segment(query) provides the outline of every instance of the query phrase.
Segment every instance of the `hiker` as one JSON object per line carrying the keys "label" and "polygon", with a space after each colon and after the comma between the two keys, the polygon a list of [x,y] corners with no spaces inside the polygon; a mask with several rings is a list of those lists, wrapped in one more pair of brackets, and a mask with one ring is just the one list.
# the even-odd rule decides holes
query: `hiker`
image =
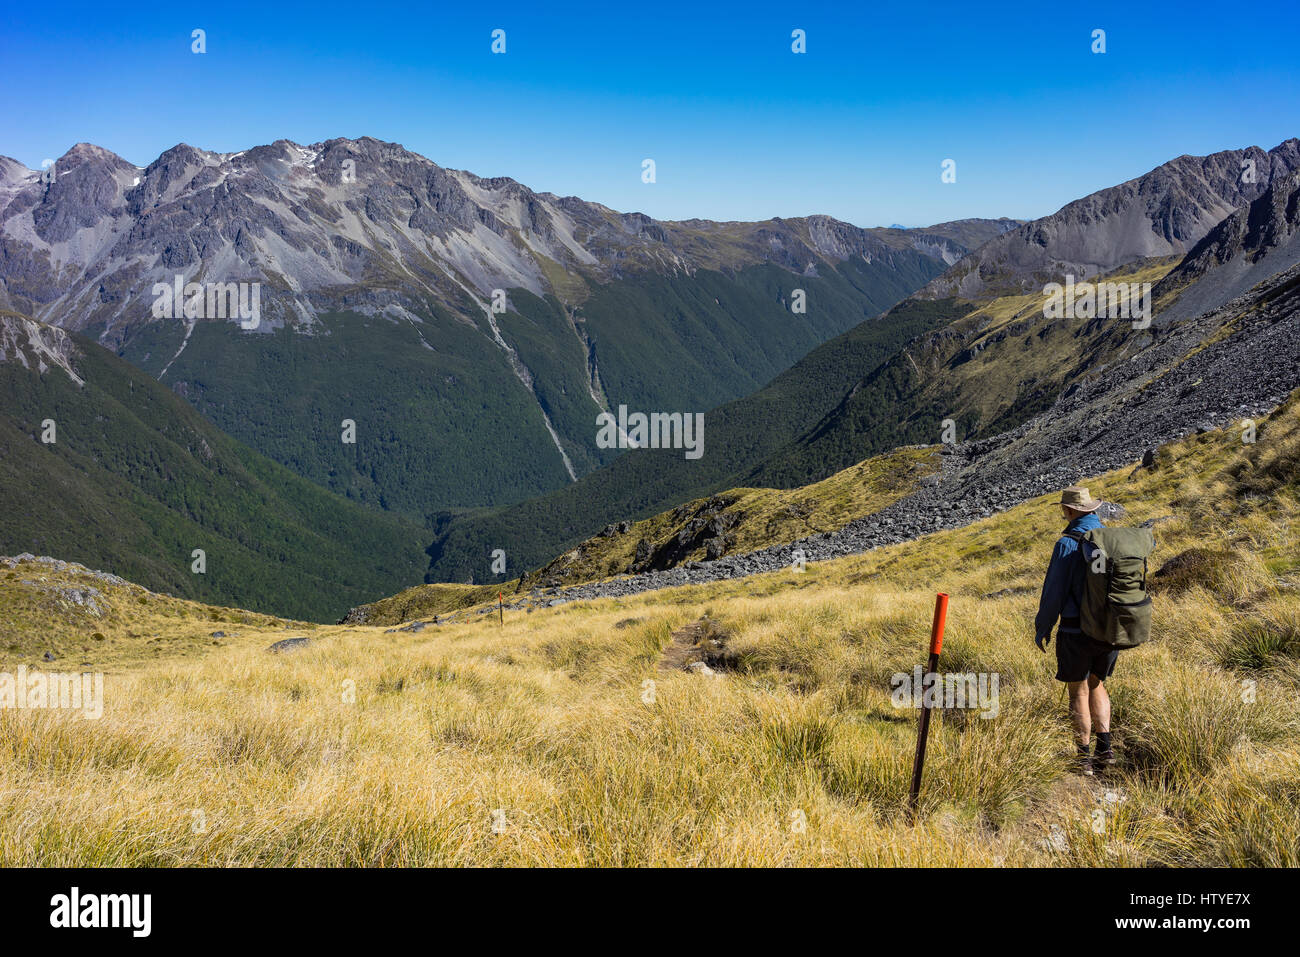
{"label": "hiker", "polygon": [[[1115,764],[1110,727],[1111,704],[1103,682],[1115,671],[1119,648],[1084,633],[1081,620],[1088,563],[1095,559],[1095,546],[1084,538],[1089,532],[1105,527],[1095,513],[1102,502],[1093,500],[1087,487],[1073,486],[1063,491],[1059,505],[1068,525],[1056,544],[1045,578],[1035,623],[1035,643],[1045,654],[1053,626],[1060,620],[1056,647],[1057,665],[1056,679],[1067,684],[1069,708],[1075,734],[1078,771],[1092,776],[1094,768]],[[1089,754],[1090,736],[1096,731],[1096,754]]]}

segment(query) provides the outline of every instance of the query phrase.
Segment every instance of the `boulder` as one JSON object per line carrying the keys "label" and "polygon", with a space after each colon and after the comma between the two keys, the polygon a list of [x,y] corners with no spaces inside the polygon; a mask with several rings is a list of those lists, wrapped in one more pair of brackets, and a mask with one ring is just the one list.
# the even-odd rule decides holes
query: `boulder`
{"label": "boulder", "polygon": [[1104,500],[1096,511],[1097,516],[1106,521],[1123,518],[1128,512],[1122,505]]}
{"label": "boulder", "polygon": [[311,639],[304,636],[285,639],[274,643],[266,649],[270,652],[276,654],[288,651],[295,650],[306,647],[311,644]]}

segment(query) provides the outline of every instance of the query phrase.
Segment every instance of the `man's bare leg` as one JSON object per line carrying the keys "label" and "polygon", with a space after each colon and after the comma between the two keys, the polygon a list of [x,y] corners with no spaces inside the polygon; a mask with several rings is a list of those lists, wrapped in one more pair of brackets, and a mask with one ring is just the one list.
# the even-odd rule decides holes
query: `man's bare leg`
{"label": "man's bare leg", "polygon": [[1111,743],[1110,727],[1111,705],[1108,693],[1101,678],[1095,675],[1088,675],[1090,713],[1093,729],[1097,740],[1094,766],[1105,768],[1115,764],[1116,758]]}
{"label": "man's bare leg", "polygon": [[1094,675],[1089,674],[1087,682],[1089,690],[1088,696],[1089,712],[1091,719],[1091,729],[1096,732],[1110,732],[1111,703],[1102,679]]}
{"label": "man's bare leg", "polygon": [[[1090,742],[1090,732],[1092,724],[1090,701],[1089,681],[1080,681],[1076,682],[1067,682],[1070,714],[1075,734],[1076,744],[1082,749],[1088,749]],[[1107,722],[1109,719],[1109,713],[1107,709]]]}

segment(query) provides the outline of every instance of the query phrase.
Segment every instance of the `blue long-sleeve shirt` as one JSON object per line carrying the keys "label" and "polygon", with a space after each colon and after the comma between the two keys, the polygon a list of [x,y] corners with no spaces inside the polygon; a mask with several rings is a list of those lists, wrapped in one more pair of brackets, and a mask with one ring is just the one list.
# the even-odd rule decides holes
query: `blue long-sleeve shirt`
{"label": "blue long-sleeve shirt", "polygon": [[[1074,532],[1083,533],[1104,525],[1093,512],[1070,521],[1061,538],[1057,542],[1045,578],[1035,623],[1035,636],[1040,637],[1050,635],[1059,618],[1078,621],[1084,582],[1084,565],[1079,550],[1080,544],[1067,535]],[[1075,633],[1081,631],[1077,625],[1063,625],[1060,631]]]}

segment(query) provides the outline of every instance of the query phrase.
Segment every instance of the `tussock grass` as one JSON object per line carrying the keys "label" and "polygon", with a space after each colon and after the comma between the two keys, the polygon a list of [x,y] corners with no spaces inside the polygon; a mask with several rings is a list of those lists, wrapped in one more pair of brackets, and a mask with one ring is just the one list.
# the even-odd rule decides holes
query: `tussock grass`
{"label": "tussock grass", "polygon": [[[627,573],[634,567],[637,545],[644,541],[655,551],[671,546],[697,517],[718,515],[726,523],[726,553],[741,553],[797,540],[816,533],[837,530],[855,519],[876,512],[916,489],[919,481],[939,468],[939,455],[933,447],[908,447],[871,457],[810,485],[792,489],[738,488],[693,501],[632,524],[627,532],[592,537],[523,580],[526,587],[553,582],[567,586]],[[678,553],[671,566],[707,558],[703,543]],[[428,591],[428,600],[445,602],[447,593]]]}
{"label": "tussock grass", "polygon": [[[288,633],[281,622],[250,619],[219,645],[195,641],[192,654],[159,657],[149,637],[165,626],[205,635],[213,625],[196,610],[124,593],[94,626],[113,650],[101,721],[61,712],[0,710],[0,865],[613,865],[1062,865],[1066,866],[1297,865],[1300,860],[1300,667],[1296,650],[1300,595],[1293,552],[1300,511],[1294,472],[1274,468],[1300,445],[1297,412],[1289,407],[1265,425],[1254,448],[1230,432],[1199,436],[1162,453],[1156,470],[1100,476],[1088,484],[1129,508],[1128,525],[1156,517],[1160,562],[1202,548],[1217,558],[1157,593],[1155,640],[1122,656],[1111,687],[1119,767],[1092,780],[1070,774],[1073,745],[1054,661],[1032,645],[1031,625],[1042,570],[1061,523],[1048,497],[955,531],[794,572],[509,614],[503,627],[490,615],[409,634],[356,625],[315,628],[307,648],[271,656],[265,646]],[[894,704],[890,679],[923,663],[935,590],[952,595],[942,670],[999,675],[998,714],[945,708],[934,715],[918,824],[909,826],[905,809],[917,712]],[[729,669],[713,677],[660,666],[675,632],[691,628],[725,636]]]}

